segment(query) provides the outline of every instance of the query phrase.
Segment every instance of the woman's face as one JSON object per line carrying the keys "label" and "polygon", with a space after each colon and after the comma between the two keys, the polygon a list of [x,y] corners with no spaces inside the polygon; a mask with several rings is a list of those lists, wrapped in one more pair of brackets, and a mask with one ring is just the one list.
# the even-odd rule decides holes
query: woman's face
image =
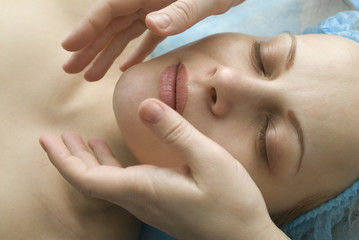
{"label": "woman's face", "polygon": [[[204,134],[224,147],[245,167],[262,192],[270,213],[276,214],[293,207],[299,201],[317,194],[336,194],[345,189],[359,177],[359,147],[359,43],[339,37],[326,35],[312,35],[294,36],[283,34],[271,39],[258,38],[239,34],[221,34],[207,38],[131,68],[123,74],[117,85],[114,96],[114,110],[118,123],[129,146],[140,162],[168,166],[174,166],[180,164],[168,158],[168,150],[143,125],[138,118],[137,109],[140,103],[147,98],[159,98],[174,108],[193,125]],[[177,92],[167,86],[168,82],[177,78]]]}

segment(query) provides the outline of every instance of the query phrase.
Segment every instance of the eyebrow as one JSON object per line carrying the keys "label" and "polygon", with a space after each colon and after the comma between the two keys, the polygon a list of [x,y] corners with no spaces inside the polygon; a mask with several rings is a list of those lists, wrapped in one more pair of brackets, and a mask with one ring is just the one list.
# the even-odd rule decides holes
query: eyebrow
{"label": "eyebrow", "polygon": [[301,127],[300,123],[297,118],[295,114],[292,110],[288,110],[288,118],[290,122],[293,126],[296,131],[297,134],[300,147],[300,156],[298,164],[297,173],[298,173],[301,167],[305,149],[304,144],[304,136],[303,131]]}
{"label": "eyebrow", "polygon": [[295,56],[296,58],[297,42],[296,38],[293,34],[289,33],[288,34],[291,39],[291,45],[290,50],[287,57],[286,64],[286,68],[287,70],[291,69],[294,64]]}

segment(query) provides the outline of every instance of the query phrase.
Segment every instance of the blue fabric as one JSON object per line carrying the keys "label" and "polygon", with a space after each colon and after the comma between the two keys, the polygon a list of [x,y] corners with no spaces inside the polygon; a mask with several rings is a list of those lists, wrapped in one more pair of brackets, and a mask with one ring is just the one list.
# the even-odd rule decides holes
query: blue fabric
{"label": "blue fabric", "polygon": [[176,239],[159,230],[144,223],[143,222],[142,226],[139,240],[174,240]]}
{"label": "blue fabric", "polygon": [[298,33],[299,29],[299,22],[302,4],[300,0],[247,0],[247,1],[231,9],[222,15],[214,16],[210,16],[186,31],[178,35],[168,37],[152,52],[151,57],[156,57],[172,50],[186,44],[200,39],[207,36],[223,32],[240,32],[245,34],[267,36],[275,36],[285,31],[293,33]]}
{"label": "blue fabric", "polygon": [[333,199],[308,212],[294,220],[282,229],[292,240],[330,240],[334,239],[343,240],[359,240],[359,213],[358,209],[359,197],[359,180],[357,182],[340,195]]}
{"label": "blue fabric", "polygon": [[336,35],[348,38],[359,42],[359,11],[346,11],[340,13],[321,22],[318,26],[312,27],[307,28],[304,32],[304,34],[319,33],[329,34]]}
{"label": "blue fabric", "polygon": [[355,7],[359,10],[359,0],[349,0]]}

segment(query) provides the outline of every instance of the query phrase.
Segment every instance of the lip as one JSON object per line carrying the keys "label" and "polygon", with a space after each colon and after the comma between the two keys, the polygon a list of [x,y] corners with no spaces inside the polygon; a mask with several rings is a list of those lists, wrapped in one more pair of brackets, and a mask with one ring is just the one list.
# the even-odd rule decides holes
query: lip
{"label": "lip", "polygon": [[162,73],[160,77],[159,94],[159,99],[182,115],[184,111],[187,102],[188,94],[188,89],[187,84],[188,80],[188,76],[186,68],[183,64],[176,64],[178,65],[173,65],[166,68]]}

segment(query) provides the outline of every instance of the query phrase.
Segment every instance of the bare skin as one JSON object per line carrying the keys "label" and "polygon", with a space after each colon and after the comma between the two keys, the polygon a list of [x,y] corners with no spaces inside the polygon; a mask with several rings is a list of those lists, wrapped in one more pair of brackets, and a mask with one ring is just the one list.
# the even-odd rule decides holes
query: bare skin
{"label": "bare skin", "polygon": [[[61,41],[85,13],[93,1],[47,0],[27,1],[21,0],[17,1],[5,0],[1,2],[0,15],[0,32],[4,33],[0,40],[0,75],[1,79],[0,96],[1,123],[0,130],[2,138],[0,145],[2,155],[0,159],[0,239],[54,239],[137,239],[140,225],[138,220],[121,208],[104,201],[85,197],[64,180],[50,162],[38,142],[38,137],[45,132],[57,135],[66,130],[78,131],[86,137],[98,136],[108,141],[118,159],[125,165],[134,165],[133,157],[120,149],[125,149],[112,111],[112,98],[114,86],[121,74],[117,67],[111,68],[103,80],[97,83],[89,83],[83,80],[83,75],[68,75],[61,68],[62,64],[70,55],[61,48]],[[127,56],[126,50],[119,60],[120,61]]]}

